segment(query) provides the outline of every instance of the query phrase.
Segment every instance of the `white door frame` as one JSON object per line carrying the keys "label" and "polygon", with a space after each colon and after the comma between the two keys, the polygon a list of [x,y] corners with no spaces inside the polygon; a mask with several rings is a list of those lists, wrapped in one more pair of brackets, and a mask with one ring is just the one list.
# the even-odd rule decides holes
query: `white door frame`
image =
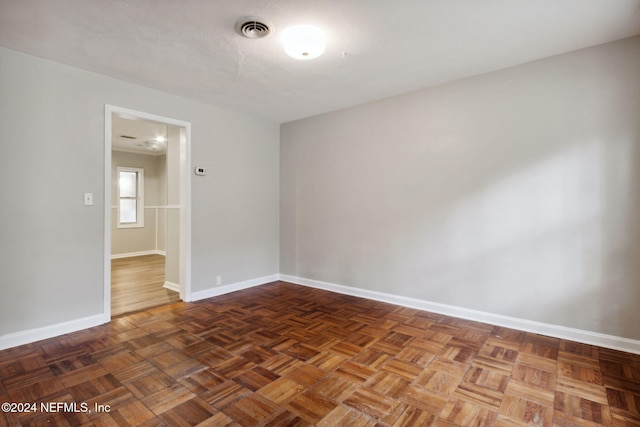
{"label": "white door frame", "polygon": [[112,136],[112,114],[121,114],[127,117],[131,117],[158,122],[169,125],[181,127],[180,148],[180,231],[179,259],[180,265],[180,298],[186,302],[191,301],[191,194],[191,123],[157,115],[105,104],[105,169],[104,202],[105,206],[104,225],[104,315],[107,321],[111,319],[111,198]]}

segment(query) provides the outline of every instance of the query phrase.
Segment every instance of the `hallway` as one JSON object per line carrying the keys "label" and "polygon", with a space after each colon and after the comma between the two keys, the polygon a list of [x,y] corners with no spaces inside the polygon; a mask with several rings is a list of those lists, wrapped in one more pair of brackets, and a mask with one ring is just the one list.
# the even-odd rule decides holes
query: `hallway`
{"label": "hallway", "polygon": [[111,315],[115,317],[122,314],[161,305],[172,303],[180,301],[179,294],[163,287],[165,279],[165,257],[161,255],[147,255],[143,256],[113,259],[111,263],[112,272],[111,277]]}

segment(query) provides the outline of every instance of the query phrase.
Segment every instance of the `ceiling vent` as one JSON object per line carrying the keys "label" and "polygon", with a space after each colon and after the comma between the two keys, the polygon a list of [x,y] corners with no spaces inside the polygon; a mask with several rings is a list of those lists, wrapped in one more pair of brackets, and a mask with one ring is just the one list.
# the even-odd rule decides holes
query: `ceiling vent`
{"label": "ceiling vent", "polygon": [[262,38],[267,36],[271,33],[272,29],[272,25],[266,21],[262,19],[254,17],[247,17],[239,20],[236,24],[236,29],[239,33],[245,37],[252,39],[257,39]]}

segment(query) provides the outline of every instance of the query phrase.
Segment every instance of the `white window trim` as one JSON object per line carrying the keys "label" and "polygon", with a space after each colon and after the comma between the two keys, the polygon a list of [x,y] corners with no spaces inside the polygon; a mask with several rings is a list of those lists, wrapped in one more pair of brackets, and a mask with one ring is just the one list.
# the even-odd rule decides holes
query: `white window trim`
{"label": "white window trim", "polygon": [[[131,167],[117,167],[116,189],[117,205],[117,228],[143,228],[144,226],[144,169]],[[135,172],[138,174],[138,178],[137,182],[138,186],[137,197],[138,201],[137,206],[137,222],[133,223],[120,223],[120,189],[119,180],[121,172]]]}

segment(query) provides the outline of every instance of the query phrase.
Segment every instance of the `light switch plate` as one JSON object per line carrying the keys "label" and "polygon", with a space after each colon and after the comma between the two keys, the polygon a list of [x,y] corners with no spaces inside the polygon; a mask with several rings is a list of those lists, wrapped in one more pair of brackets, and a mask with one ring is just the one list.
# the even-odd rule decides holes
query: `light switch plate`
{"label": "light switch plate", "polygon": [[84,204],[85,206],[89,206],[93,205],[93,193],[84,193]]}

